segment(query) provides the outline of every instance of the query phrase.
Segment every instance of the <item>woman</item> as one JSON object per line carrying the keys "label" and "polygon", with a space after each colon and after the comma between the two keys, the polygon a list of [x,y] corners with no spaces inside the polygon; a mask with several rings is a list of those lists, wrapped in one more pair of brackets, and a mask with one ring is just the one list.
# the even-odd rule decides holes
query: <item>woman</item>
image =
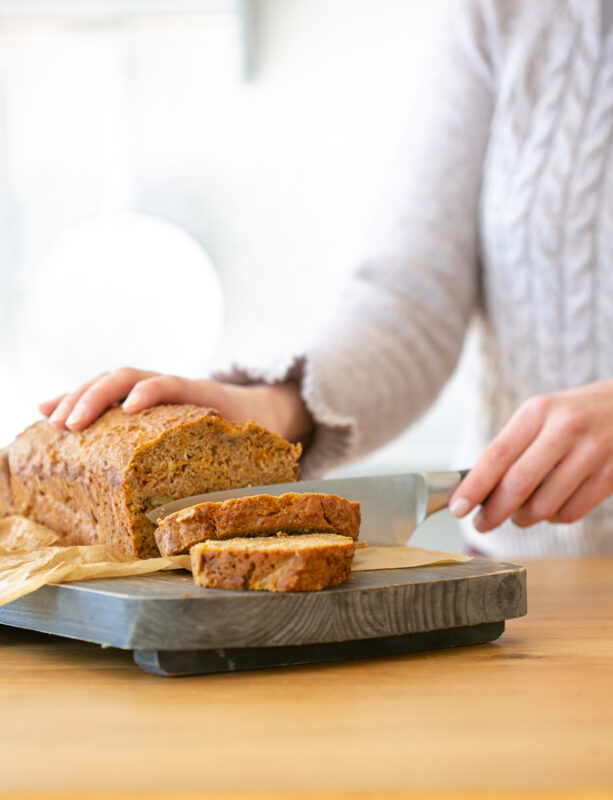
{"label": "woman", "polygon": [[188,402],[213,406],[232,419],[250,417],[290,439],[309,439],[303,474],[314,474],[376,448],[400,432],[428,407],[454,369],[469,322],[478,316],[484,359],[483,401],[474,442],[483,451],[452,498],[451,511],[460,518],[481,506],[467,535],[472,546],[494,557],[613,553],[613,539],[604,521],[613,521],[613,207],[613,43],[608,0],[490,0],[465,0],[456,4],[436,54],[440,64],[427,75],[428,96],[414,115],[419,136],[410,136],[387,217],[371,255],[353,275],[338,312],[304,355],[277,373],[236,370],[220,381],[193,381],[130,369],[100,376],[75,392],[40,405],[53,424],[81,430],[109,405],[122,399],[128,413],[159,402]]}

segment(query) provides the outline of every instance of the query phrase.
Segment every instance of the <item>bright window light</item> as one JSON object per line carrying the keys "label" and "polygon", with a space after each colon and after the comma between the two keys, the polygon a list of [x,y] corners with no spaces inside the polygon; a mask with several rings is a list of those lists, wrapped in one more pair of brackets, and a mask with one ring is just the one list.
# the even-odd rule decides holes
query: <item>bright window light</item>
{"label": "bright window light", "polygon": [[240,13],[244,6],[244,0],[1,0],[0,5],[0,20],[55,18],[59,17],[77,19],[98,19],[139,15],[166,14],[192,14],[230,12]]}
{"label": "bright window light", "polygon": [[49,397],[72,389],[102,371],[128,366],[195,377],[205,374],[218,347],[223,325],[223,288],[217,271],[202,246],[175,225],[143,214],[125,213],[96,216],[66,231],[32,270],[22,303],[23,312],[17,331],[11,374],[19,390],[19,408],[10,409],[11,424],[17,431],[35,417],[35,405],[42,400],[42,386]]}

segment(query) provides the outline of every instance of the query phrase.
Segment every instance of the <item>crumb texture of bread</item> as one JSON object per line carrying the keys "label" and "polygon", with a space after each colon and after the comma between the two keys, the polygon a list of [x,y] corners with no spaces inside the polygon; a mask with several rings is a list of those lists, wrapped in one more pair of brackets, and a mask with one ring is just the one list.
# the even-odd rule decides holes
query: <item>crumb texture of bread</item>
{"label": "crumb texture of bread", "polygon": [[315,533],[333,533],[358,539],[360,523],[360,504],[334,495],[311,493],[288,493],[278,496],[264,494],[230,499],[223,502],[202,503],[171,514],[162,521],[154,534],[161,553],[166,556],[177,555],[188,551],[193,544],[212,539],[225,539],[243,536],[266,536],[281,531],[298,534]]}
{"label": "crumb texture of bread", "polygon": [[192,574],[196,585],[207,588],[280,592],[291,592],[321,590],[342,583],[349,577],[355,548],[354,541],[348,537],[334,534],[314,534],[310,535],[281,535],[268,537],[210,540],[193,546],[191,550]]}
{"label": "crumb texture of bread", "polygon": [[[291,444],[252,421],[237,423],[227,421],[214,410],[188,405],[159,405],[131,415],[116,407],[109,409],[89,427],[78,433],[57,429],[44,420],[32,425],[9,446],[7,467],[10,513],[26,516],[47,526],[59,534],[62,544],[106,544],[121,552],[138,557],[159,555],[154,536],[155,526],[144,514],[166,501],[195,494],[259,484],[289,482],[297,479],[301,446]],[[4,504],[5,490],[0,476],[0,503]]]}

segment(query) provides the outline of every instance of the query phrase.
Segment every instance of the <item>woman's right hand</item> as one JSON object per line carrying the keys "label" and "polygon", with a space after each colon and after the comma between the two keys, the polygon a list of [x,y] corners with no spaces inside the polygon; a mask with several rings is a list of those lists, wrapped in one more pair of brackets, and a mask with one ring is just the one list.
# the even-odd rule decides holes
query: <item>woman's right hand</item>
{"label": "woman's right hand", "polygon": [[134,413],[155,405],[165,403],[193,404],[198,406],[215,408],[227,419],[237,421],[250,419],[294,442],[309,435],[314,423],[301,398],[297,384],[293,382],[271,385],[240,386],[209,379],[192,379],[129,368],[123,368],[116,371],[99,375],[76,390],[40,404],[39,409],[55,427],[76,431],[83,430],[107,408],[121,402],[126,413]]}

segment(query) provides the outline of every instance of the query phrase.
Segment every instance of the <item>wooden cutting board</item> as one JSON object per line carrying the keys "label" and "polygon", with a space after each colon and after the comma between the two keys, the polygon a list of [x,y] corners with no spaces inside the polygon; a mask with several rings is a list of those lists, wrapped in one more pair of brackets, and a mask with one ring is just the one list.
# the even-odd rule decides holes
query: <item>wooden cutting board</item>
{"label": "wooden cutting board", "polygon": [[134,659],[141,668],[159,675],[184,675],[382,655],[492,641],[503,633],[505,620],[526,614],[526,569],[517,565],[474,559],[465,563],[413,568],[355,572],[345,584],[319,592],[279,593],[218,590],[197,588],[184,570],[126,578],[103,579],[46,586],[0,609],[0,623],[135,651]]}

